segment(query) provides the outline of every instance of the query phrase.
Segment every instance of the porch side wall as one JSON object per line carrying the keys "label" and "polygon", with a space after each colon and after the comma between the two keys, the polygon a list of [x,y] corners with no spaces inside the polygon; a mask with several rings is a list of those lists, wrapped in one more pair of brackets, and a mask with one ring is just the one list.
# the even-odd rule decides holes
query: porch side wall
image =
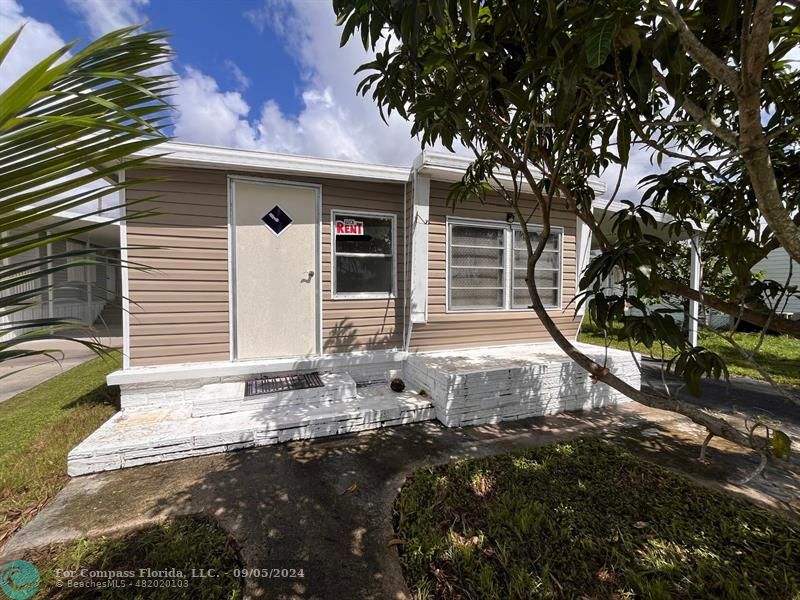
{"label": "porch side wall", "polygon": [[[488,197],[483,205],[477,200],[461,204],[454,210],[445,202],[451,185],[440,181],[430,181],[430,213],[428,259],[428,323],[413,325],[410,351],[426,351],[508,345],[552,340],[532,311],[502,311],[446,312],[447,244],[447,217],[451,216],[505,222],[509,209],[500,197]],[[573,317],[574,308],[566,306],[575,294],[576,236],[576,221],[574,216],[564,211],[554,211],[551,217],[552,225],[563,227],[562,280],[562,309],[550,311],[552,318],[570,340],[577,335],[580,317]],[[525,199],[528,214],[534,205],[531,197]],[[529,223],[541,223],[541,218],[535,212]]]}
{"label": "porch side wall", "polygon": [[[228,244],[228,174],[320,184],[322,188],[322,282],[323,353],[401,348],[402,341],[405,286],[404,273],[404,243],[403,184],[233,172],[187,168],[154,168],[127,173],[129,179],[160,177],[161,181],[140,183],[127,191],[128,201],[143,200],[128,210],[151,210],[160,214],[132,220],[127,225],[129,253],[131,367],[230,359]],[[397,219],[397,298],[382,300],[333,300],[331,296],[331,251],[330,222],[332,209],[361,210],[394,214]]]}

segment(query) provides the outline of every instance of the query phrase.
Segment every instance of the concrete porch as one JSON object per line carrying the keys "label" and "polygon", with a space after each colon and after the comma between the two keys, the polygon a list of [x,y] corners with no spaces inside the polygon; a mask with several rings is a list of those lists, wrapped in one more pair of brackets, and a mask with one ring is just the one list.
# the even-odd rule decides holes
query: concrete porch
{"label": "concrete porch", "polygon": [[[150,368],[142,371],[141,377],[124,372],[118,378],[110,377],[108,382],[121,384],[121,411],[70,452],[67,471],[72,476],[260,446],[338,435],[435,419],[449,427],[491,423],[620,404],[627,399],[603,384],[596,384],[553,343],[430,353],[395,353],[390,361],[368,363],[343,356],[338,364],[332,357],[296,363],[294,369],[315,369],[321,373],[322,387],[245,397],[245,381],[255,374],[279,370],[264,363],[225,363],[186,366],[182,378]],[[626,352],[580,344],[580,349],[638,388],[640,375],[632,356]],[[403,393],[390,391],[388,381],[400,375],[407,385]]]}

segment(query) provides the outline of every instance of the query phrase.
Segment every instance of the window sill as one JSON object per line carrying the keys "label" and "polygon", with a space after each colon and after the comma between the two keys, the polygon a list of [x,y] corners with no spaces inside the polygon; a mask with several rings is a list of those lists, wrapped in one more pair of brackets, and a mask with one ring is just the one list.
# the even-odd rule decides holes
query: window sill
{"label": "window sill", "polygon": [[396,298],[396,294],[392,293],[352,293],[350,294],[331,294],[331,300],[371,300],[369,299],[387,300]]}
{"label": "window sill", "polygon": [[[452,314],[456,315],[461,314],[477,314],[484,313],[496,315],[505,313],[512,314],[524,313],[527,312],[534,313],[533,309],[525,307],[527,308],[513,308],[509,309],[503,308],[480,308],[470,309],[448,308],[445,310],[445,314]],[[560,306],[545,307],[546,312],[562,312],[565,310]]]}

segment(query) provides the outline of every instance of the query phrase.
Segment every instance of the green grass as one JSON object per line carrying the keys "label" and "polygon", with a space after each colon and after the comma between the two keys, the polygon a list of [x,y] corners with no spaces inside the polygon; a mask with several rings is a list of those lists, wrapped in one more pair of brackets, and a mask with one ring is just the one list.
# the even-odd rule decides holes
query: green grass
{"label": "green grass", "polygon": [[593,438],[488,458],[460,461],[416,471],[405,484],[395,502],[395,524],[406,580],[417,598],[455,599],[586,598],[788,599],[800,599],[800,525],[719,492],[699,487],[683,476],[636,458],[621,448]]}
{"label": "green grass", "polygon": [[[779,384],[800,386],[800,339],[784,335],[767,335],[757,355],[757,362]],[[762,376],[734,347],[717,335],[707,331],[700,331],[699,344],[721,356],[726,363],[731,374],[750,378],[764,380]],[[577,341],[602,346],[606,344],[601,331],[592,324],[584,321]],[[735,341],[747,350],[754,348],[760,334],[736,332],[734,336]],[[628,350],[628,341],[619,339],[614,332],[608,338],[608,346]],[[634,350],[650,356],[650,350],[641,344],[634,344]],[[665,346],[664,353],[667,359],[675,353],[671,348]],[[652,353],[657,358],[661,358],[661,351],[657,346]]]}
{"label": "green grass", "polygon": [[0,523],[0,543],[33,516],[39,508],[67,482],[66,462],[68,451],[84,439],[115,412],[116,396],[105,385],[105,375],[120,367],[120,354],[116,352],[109,357],[97,358],[75,367],[24,392],[0,404]]}
{"label": "green grass", "polygon": [[[192,517],[181,517],[116,538],[85,539],[62,546],[53,546],[24,557],[38,568],[42,576],[38,598],[50,598],[55,600],[101,598],[109,599],[232,600],[242,598],[243,580],[236,571],[242,568],[233,541],[213,521]],[[91,580],[101,582],[107,578],[86,576],[91,571],[122,571],[133,572],[131,576],[113,577],[112,581],[125,582],[125,587],[111,588],[103,590],[76,587],[74,582],[81,583]],[[176,570],[167,576],[142,575],[139,569],[148,569],[152,572]],[[160,586],[146,587],[150,582],[161,582]],[[201,577],[200,573],[211,574],[215,576]],[[78,572],[76,577],[64,572]]]}

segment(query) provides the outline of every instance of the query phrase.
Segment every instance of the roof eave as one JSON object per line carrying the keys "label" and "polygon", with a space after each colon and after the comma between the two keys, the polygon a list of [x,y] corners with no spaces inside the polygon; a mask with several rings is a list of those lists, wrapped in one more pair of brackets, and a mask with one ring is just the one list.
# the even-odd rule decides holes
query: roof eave
{"label": "roof eave", "polygon": [[202,168],[222,170],[308,176],[339,179],[351,179],[399,183],[405,183],[409,177],[409,168],[400,167],[276,153],[253,150],[246,150],[180,142],[166,142],[137,154],[143,157],[165,154],[152,162],[157,165]]}

